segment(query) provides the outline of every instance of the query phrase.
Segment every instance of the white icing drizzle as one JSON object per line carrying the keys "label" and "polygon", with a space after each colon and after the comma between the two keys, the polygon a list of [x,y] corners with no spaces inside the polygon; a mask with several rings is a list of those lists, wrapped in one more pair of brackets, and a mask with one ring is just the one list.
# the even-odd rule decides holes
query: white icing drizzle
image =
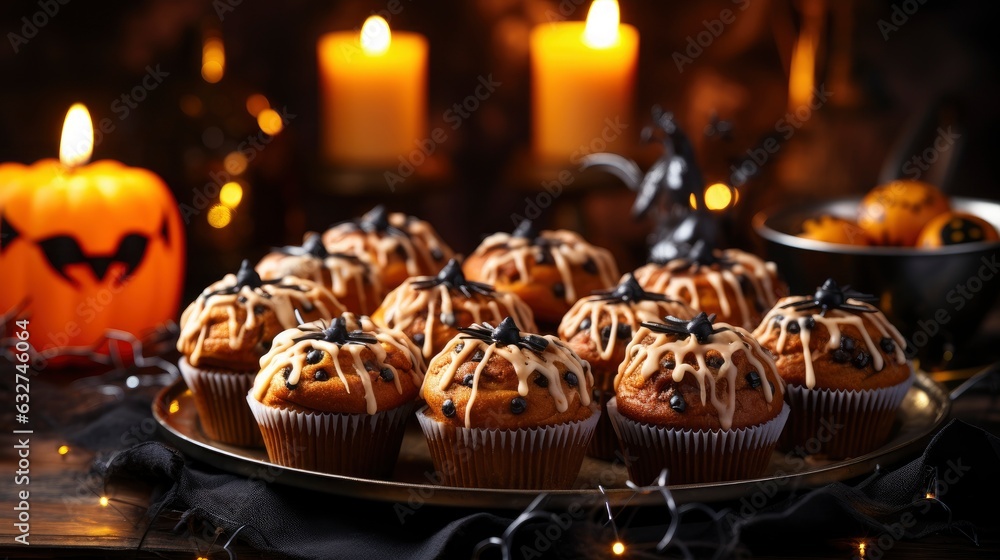
{"label": "white icing drizzle", "polygon": [[[472,315],[473,323],[487,322],[493,324],[497,324],[509,315],[517,325],[529,332],[537,331],[531,309],[517,295],[507,292],[495,291],[492,297],[475,293],[473,298],[467,297],[456,290],[449,290],[447,286],[440,285],[425,289],[414,288],[412,283],[435,278],[426,276],[424,277],[412,277],[387,295],[380,308],[382,310],[381,321],[386,327],[407,331],[417,318],[426,314],[424,333],[424,342],[421,349],[423,356],[429,360],[435,353],[433,346],[433,332],[436,324],[445,318],[454,317],[456,306],[466,310]],[[451,325],[452,335],[458,335],[457,327],[470,325]]]}
{"label": "white icing drizzle", "polygon": [[[580,266],[590,260],[594,263],[603,287],[609,287],[614,285],[618,276],[617,266],[611,253],[605,249],[589,244],[577,233],[566,230],[542,230],[537,236],[552,242],[544,248],[550,251],[554,265],[559,272],[565,289],[564,298],[567,303],[573,303],[578,299],[572,276],[572,266]],[[480,271],[468,271],[469,278],[483,281],[488,284],[497,284],[500,269],[510,263],[514,264],[522,281],[531,282],[532,278],[528,265],[528,259],[535,257],[538,249],[531,239],[517,237],[502,232],[486,237],[469,259],[476,257],[485,258]]]}
{"label": "white icing drizzle", "polygon": [[[260,324],[260,317],[254,311],[255,307],[262,306],[271,311],[282,328],[291,328],[299,323],[294,314],[296,309],[305,314],[325,319],[343,311],[333,294],[320,284],[292,276],[285,276],[278,284],[265,284],[256,289],[244,285],[237,293],[207,294],[237,286],[236,274],[227,274],[223,279],[207,287],[183,312],[177,347],[183,353],[193,339],[194,344],[187,357],[193,365],[199,362],[210,325],[209,321],[212,310],[223,307],[228,315],[229,346],[235,349],[243,346],[243,340],[247,333],[254,333]],[[238,311],[242,307],[245,317],[242,323],[238,320]],[[324,301],[335,303],[336,307],[328,308]],[[305,312],[310,308],[315,308],[310,312]]]}
{"label": "white icing drizzle", "polygon": [[[608,301],[599,296],[589,296],[576,302],[563,318],[558,328],[558,333],[563,340],[568,340],[578,333],[584,320],[590,318],[589,336],[595,347],[600,350],[599,356],[603,361],[612,358],[618,339],[618,324],[627,324],[634,333],[638,329],[641,322],[657,322],[662,320],[664,316],[672,316],[682,319],[692,319],[695,314],[691,308],[679,301],[669,300],[665,301],[647,300],[623,302],[619,301]],[[602,341],[601,324],[605,318],[610,318],[610,335],[607,341]]]}
{"label": "white icing drizzle", "polygon": [[[648,264],[634,271],[636,279],[646,290],[663,294],[672,299],[679,299],[700,310],[700,298],[697,292],[694,277],[702,274],[715,292],[719,302],[720,314],[723,318],[742,319],[742,326],[748,329],[754,327],[753,314],[740,282],[741,277],[747,278],[753,289],[754,296],[765,308],[774,305],[776,266],[773,262],[766,262],[755,255],[736,249],[727,249],[718,255],[729,264],[704,266],[698,265],[683,267],[680,260],[668,262],[662,265]],[[735,314],[725,288],[727,284],[736,297],[735,303],[740,315]]]}
{"label": "white icing drizzle", "polygon": [[[591,399],[591,389],[593,385],[593,378],[589,363],[579,358],[576,353],[557,338],[551,335],[542,336],[550,342],[543,352],[538,352],[513,345],[502,346],[474,338],[454,337],[439,356],[449,356],[452,362],[442,371],[438,389],[442,391],[446,390],[452,382],[459,366],[469,360],[477,350],[482,350],[484,355],[474,371],[471,392],[465,408],[465,426],[471,429],[471,411],[478,393],[479,379],[491,356],[495,355],[509,362],[513,367],[518,380],[518,394],[526,397],[529,389],[529,377],[536,372],[548,379],[548,390],[559,412],[565,412],[569,406],[569,399],[563,389],[561,375],[571,371],[577,376],[578,384],[576,388],[583,406],[589,406]],[[465,345],[457,354],[455,349],[460,343]],[[562,363],[564,367],[562,371],[556,366],[556,362]]]}
{"label": "white icing drizzle", "polygon": [[[906,360],[904,349],[906,345],[905,339],[880,311],[871,304],[854,299],[848,299],[847,303],[867,307],[875,311],[866,313],[855,313],[838,309],[832,309],[821,315],[817,309],[797,310],[791,307],[782,309],[782,305],[811,300],[812,296],[795,296],[782,299],[767,313],[753,334],[760,339],[766,339],[776,329],[780,329],[775,345],[775,351],[779,354],[783,352],[788,334],[788,325],[794,321],[799,325],[799,334],[802,344],[807,388],[814,388],[816,382],[814,364],[817,358],[840,347],[843,326],[848,325],[852,326],[860,333],[876,371],[881,371],[885,365],[880,348],[880,342],[873,341],[864,323],[872,324],[884,338],[891,338],[895,344],[893,354],[897,364],[904,364]],[[830,334],[829,343],[814,354],[810,346],[811,338],[811,330],[806,328],[808,318],[813,318],[817,326],[822,324]],[[784,317],[779,321],[774,320],[779,315]]]}
{"label": "white icing drizzle", "polygon": [[[294,386],[300,382],[307,354],[312,349],[317,349],[331,355],[334,370],[350,395],[350,387],[347,376],[356,375],[362,383],[367,414],[375,414],[378,410],[378,405],[372,386],[372,378],[361,357],[362,350],[368,349],[375,355],[377,368],[388,368],[393,374],[393,383],[399,395],[403,392],[398,369],[385,361],[388,354],[387,347],[402,352],[411,362],[410,374],[414,385],[419,387],[423,381],[424,363],[414,345],[399,331],[378,327],[366,317],[359,317],[349,312],[343,314],[349,331],[360,330],[375,337],[378,342],[370,344],[339,344],[319,339],[309,339],[295,342],[295,339],[325,328],[321,323],[315,322],[286,330],[275,337],[271,350],[260,359],[260,370],[251,393],[257,401],[262,401],[275,376],[282,375],[285,368],[291,368],[286,378],[286,384]],[[339,356],[341,352],[348,352],[353,358],[353,369],[345,370],[340,363]],[[302,330],[301,326],[310,326],[313,330]]]}
{"label": "white icing drizzle", "polygon": [[357,295],[359,304],[362,310],[371,310],[378,302],[369,302],[368,292],[366,284],[371,286],[371,292],[376,298],[383,294],[381,276],[368,264],[360,259],[347,258],[337,255],[330,255],[322,259],[311,255],[288,255],[278,252],[265,255],[256,268],[262,279],[266,280],[291,275],[308,279],[325,286],[339,298],[343,298],[353,291]]}
{"label": "white icing drizzle", "polygon": [[[715,328],[729,328],[713,335],[708,343],[699,343],[694,334],[681,339],[675,334],[656,333],[645,327],[641,327],[626,348],[626,359],[621,365],[614,382],[616,392],[623,376],[639,373],[644,381],[648,381],[660,368],[668,353],[673,353],[675,365],[671,373],[673,381],[680,383],[687,373],[693,375],[700,387],[700,397],[703,405],[710,401],[718,412],[721,426],[727,430],[731,428],[736,406],[736,393],[738,369],[733,363],[733,355],[737,352],[743,352],[753,368],[759,373],[766,402],[771,402],[774,394],[768,381],[782,382],[777,373],[775,363],[748,332],[740,328],[717,322]],[[706,355],[711,350],[717,351],[723,358],[723,365],[715,372],[707,366]],[[727,394],[719,396],[717,386],[720,379],[726,379]],[[642,343],[650,334],[655,338],[650,344]],[[695,365],[686,363],[689,356],[695,357]]]}
{"label": "white icing drizzle", "polygon": [[[409,276],[435,272],[452,257],[453,253],[450,247],[444,244],[428,222],[398,212],[389,214],[388,219],[390,225],[406,233],[408,235],[394,235],[378,231],[363,232],[354,222],[342,223],[327,230],[322,237],[327,250],[332,253],[345,253],[369,260],[382,267],[387,266],[392,255],[397,254],[397,248],[402,248],[406,255],[405,262]],[[440,252],[441,259],[435,259],[431,254],[436,250]]]}

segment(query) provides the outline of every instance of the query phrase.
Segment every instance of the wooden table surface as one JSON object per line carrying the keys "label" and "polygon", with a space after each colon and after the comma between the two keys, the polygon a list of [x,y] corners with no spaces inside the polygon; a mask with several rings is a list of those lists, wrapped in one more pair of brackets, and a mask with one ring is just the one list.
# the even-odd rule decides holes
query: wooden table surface
{"label": "wooden table surface", "polygon": [[[180,523],[180,512],[168,512],[150,524],[145,515],[151,490],[139,481],[116,483],[113,488],[103,489],[101,479],[90,472],[95,454],[83,449],[71,449],[63,456],[58,448],[67,442],[44,431],[24,436],[30,438],[30,482],[28,486],[12,484],[12,476],[17,467],[18,456],[11,430],[19,426],[2,424],[5,441],[0,447],[0,462],[5,470],[0,498],[0,558],[40,558],[61,557],[84,558],[230,558],[222,548],[225,537],[217,537],[194,524]],[[980,533],[980,544],[977,548],[960,536],[936,535],[915,541],[897,542],[883,558],[1000,558],[1000,531]],[[952,415],[983,427],[1000,434],[1000,403],[995,395],[975,390],[956,402]],[[808,551],[782,549],[781,543],[775,543],[761,558],[809,557],[814,558],[851,558],[857,552],[852,543],[818,543]],[[13,523],[18,502],[16,491],[30,487],[30,546],[25,546],[14,541],[19,533]],[[275,558],[236,543],[230,547],[239,559]],[[111,497],[106,507],[100,504],[101,495]],[[0,397],[9,397],[4,386],[0,383]],[[0,369],[5,375],[11,368],[5,363]]]}

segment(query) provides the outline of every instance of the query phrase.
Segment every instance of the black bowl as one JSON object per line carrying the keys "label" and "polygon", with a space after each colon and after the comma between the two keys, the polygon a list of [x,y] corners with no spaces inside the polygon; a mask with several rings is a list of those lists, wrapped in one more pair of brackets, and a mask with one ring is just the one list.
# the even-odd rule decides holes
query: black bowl
{"label": "black bowl", "polygon": [[[961,348],[975,333],[1000,294],[1000,242],[976,242],[931,249],[900,247],[865,247],[822,242],[796,236],[806,219],[826,215],[855,219],[860,198],[849,198],[758,213],[753,220],[754,230],[764,239],[766,256],[778,265],[779,273],[787,280],[793,294],[811,294],[827,277],[880,298],[878,305],[908,340],[908,354],[936,364],[950,359],[950,351]],[[982,218],[1000,230],[1000,204],[987,200],[952,197],[950,201],[953,210],[969,212]]]}

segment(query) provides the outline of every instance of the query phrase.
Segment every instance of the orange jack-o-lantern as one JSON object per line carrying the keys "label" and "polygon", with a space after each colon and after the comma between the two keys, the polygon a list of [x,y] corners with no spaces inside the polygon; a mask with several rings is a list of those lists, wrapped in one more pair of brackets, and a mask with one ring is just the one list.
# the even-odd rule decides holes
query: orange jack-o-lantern
{"label": "orange jack-o-lantern", "polygon": [[873,241],[880,245],[901,246],[913,246],[926,223],[936,216],[949,210],[949,204],[946,197],[934,186],[923,182],[912,180],[899,180],[875,187],[865,196],[860,205],[858,216],[858,225],[865,230]]}
{"label": "orange jack-o-lantern", "polygon": [[1000,237],[996,229],[989,223],[977,216],[963,212],[950,212],[939,215],[929,222],[923,229],[916,245],[921,248],[934,248],[963,243],[997,241]]}
{"label": "orange jack-o-lantern", "polygon": [[89,347],[101,344],[108,329],[123,330],[140,338],[155,327],[174,318],[178,308],[184,268],[184,233],[178,209],[166,185],[154,173],[109,161],[70,167],[55,160],[42,160],[30,166],[9,163],[0,166],[0,315],[15,312],[17,319],[27,319],[31,345],[43,354],[67,347]]}
{"label": "orange jack-o-lantern", "polygon": [[807,219],[802,226],[803,230],[800,237],[831,243],[866,246],[871,244],[866,231],[853,222],[842,218],[826,215],[813,219]]}

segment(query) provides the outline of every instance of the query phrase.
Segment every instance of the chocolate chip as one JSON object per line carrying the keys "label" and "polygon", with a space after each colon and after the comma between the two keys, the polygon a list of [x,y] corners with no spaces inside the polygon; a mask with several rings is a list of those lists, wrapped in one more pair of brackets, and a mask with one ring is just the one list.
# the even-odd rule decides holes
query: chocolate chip
{"label": "chocolate chip", "polygon": [[267,307],[263,305],[258,305],[254,306],[253,311],[255,315],[261,315],[265,313],[267,311]]}
{"label": "chocolate chip", "polygon": [[387,367],[383,367],[379,373],[380,377],[383,381],[390,382],[394,380],[394,374],[392,370]]}
{"label": "chocolate chip", "polygon": [[430,250],[430,254],[433,259],[437,261],[441,261],[444,257],[443,253],[439,248],[435,247]]}
{"label": "chocolate chip", "polygon": [[424,345],[425,339],[425,335],[422,333],[417,333],[412,336],[413,341],[418,347],[422,347]]}
{"label": "chocolate chip", "polygon": [[526,408],[526,402],[524,398],[520,397],[514,397],[510,403],[510,409],[513,414],[518,415],[524,412]]}
{"label": "chocolate chip", "polygon": [[784,319],[785,317],[782,315],[777,315],[773,317],[773,322],[775,327],[780,327],[781,323]]}
{"label": "chocolate chip", "polygon": [[552,291],[556,298],[565,298],[565,286],[561,283],[555,283],[552,287]]}
{"label": "chocolate chip", "polygon": [[324,357],[324,352],[321,350],[313,348],[307,353],[306,358],[306,363],[312,365],[316,364],[322,361]]}
{"label": "chocolate chip", "polygon": [[660,362],[660,367],[664,369],[670,370],[675,369],[676,365],[675,361],[671,360],[664,360]]}
{"label": "chocolate chip", "polygon": [[686,408],[686,401],[680,393],[674,392],[670,399],[670,407],[675,411],[679,413],[685,412]]}
{"label": "chocolate chip", "polygon": [[543,388],[547,388],[549,386],[549,382],[548,378],[543,375],[539,373],[533,378],[533,382],[538,386]]}
{"label": "chocolate chip", "polygon": [[867,367],[871,361],[871,356],[866,352],[862,350],[854,357],[853,362],[854,366],[859,369],[863,369]]}
{"label": "chocolate chip", "polygon": [[442,408],[442,413],[447,417],[453,417],[456,413],[456,407],[454,403],[450,398],[443,403]]}
{"label": "chocolate chip", "polygon": [[269,351],[271,349],[272,345],[272,340],[264,340],[260,342],[260,345],[265,353]]}
{"label": "chocolate chip", "polygon": [[329,375],[326,370],[322,369],[317,369],[314,373],[314,381],[325,381],[329,379]]}
{"label": "chocolate chip", "polygon": [[799,334],[801,329],[798,321],[794,320],[788,323],[786,328],[788,333],[793,334]]}
{"label": "chocolate chip", "polygon": [[713,369],[719,369],[723,366],[725,362],[723,358],[719,356],[711,356],[707,358],[706,362],[708,366]]}
{"label": "chocolate chip", "polygon": [[540,248],[537,255],[536,260],[536,264],[541,265],[554,264],[554,258],[550,251]]}
{"label": "chocolate chip", "polygon": [[463,377],[462,384],[463,385],[471,388],[473,385],[474,378],[474,374],[467,374]]}
{"label": "chocolate chip", "polygon": [[244,304],[247,303],[248,300],[246,296],[242,296],[242,295],[237,298],[237,302],[240,304]]}
{"label": "chocolate chip", "polygon": [[606,326],[600,329],[600,333],[602,341],[606,343],[610,340],[611,332],[611,326]]}
{"label": "chocolate chip", "polygon": [[405,247],[401,244],[397,244],[395,251],[399,258],[403,260],[408,260],[408,254]]}
{"label": "chocolate chip", "polygon": [[804,326],[807,330],[811,330],[815,328],[816,322],[814,318],[810,316],[806,318],[804,322]]}
{"label": "chocolate chip", "polygon": [[760,376],[757,371],[750,371],[745,377],[748,384],[753,389],[757,388],[762,385]]}
{"label": "chocolate chip", "polygon": [[848,352],[852,352],[856,347],[856,343],[854,339],[850,337],[845,336],[841,338],[840,348]]}
{"label": "chocolate chip", "polygon": [[582,320],[579,327],[579,331],[590,329],[592,325],[591,319],[589,317]]}
{"label": "chocolate chip", "polygon": [[576,374],[572,372],[565,372],[564,378],[567,383],[570,387],[574,387],[578,385],[579,382]]}
{"label": "chocolate chip", "polygon": [[481,362],[483,359],[485,355],[483,351],[481,349],[477,349],[471,358],[471,361],[476,362]]}
{"label": "chocolate chip", "polygon": [[306,313],[310,313],[314,312],[316,308],[315,307],[312,303],[305,303],[302,308],[302,312]]}
{"label": "chocolate chip", "polygon": [[281,373],[285,380],[285,385],[288,390],[294,390],[297,385],[289,383],[288,379],[294,369],[290,366],[286,366]]}
{"label": "chocolate chip", "polygon": [[455,346],[454,352],[457,354],[461,352],[464,349],[465,345],[464,343],[460,343]]}
{"label": "chocolate chip", "polygon": [[617,337],[622,340],[630,340],[632,336],[632,329],[630,325],[622,323],[620,323],[617,328]]}
{"label": "chocolate chip", "polygon": [[366,371],[373,372],[377,371],[377,368],[375,363],[369,360],[363,361],[363,365]]}
{"label": "chocolate chip", "polygon": [[597,266],[595,262],[592,258],[588,258],[582,266],[582,269],[589,274],[594,275],[598,274],[598,270]]}
{"label": "chocolate chip", "polygon": [[452,313],[441,313],[439,319],[441,323],[445,325],[450,327],[454,327],[457,321],[456,316]]}
{"label": "chocolate chip", "polygon": [[885,353],[890,354],[894,352],[896,347],[894,340],[888,337],[883,337],[880,342],[880,346]]}
{"label": "chocolate chip", "polygon": [[851,358],[850,354],[846,351],[842,349],[836,349],[832,354],[832,360],[837,363],[844,363],[849,362]]}

